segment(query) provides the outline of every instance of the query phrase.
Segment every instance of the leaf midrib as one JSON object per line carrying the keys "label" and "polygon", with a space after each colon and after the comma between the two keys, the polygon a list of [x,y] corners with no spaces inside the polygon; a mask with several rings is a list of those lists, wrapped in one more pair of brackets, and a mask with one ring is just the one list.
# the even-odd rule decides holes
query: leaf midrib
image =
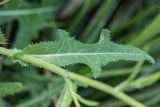
{"label": "leaf midrib", "polygon": [[62,53],[58,54],[43,54],[35,55],[31,54],[28,56],[41,57],[45,57],[43,56],[48,57],[53,57],[66,56],[87,56],[91,55],[89,56],[100,55],[143,55],[145,54],[135,53]]}

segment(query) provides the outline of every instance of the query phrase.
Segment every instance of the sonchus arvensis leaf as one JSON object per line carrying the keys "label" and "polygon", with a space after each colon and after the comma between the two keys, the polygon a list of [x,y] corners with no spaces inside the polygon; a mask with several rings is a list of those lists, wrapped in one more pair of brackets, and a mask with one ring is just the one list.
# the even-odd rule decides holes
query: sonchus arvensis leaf
{"label": "sonchus arvensis leaf", "polygon": [[97,77],[100,73],[102,65],[103,66],[110,62],[114,62],[116,61],[123,60],[140,61],[147,60],[153,63],[154,63],[154,59],[140,49],[129,46],[122,45],[116,44],[110,41],[110,36],[109,38],[110,33],[111,32],[106,29],[101,32],[100,38],[98,42],[94,44],[84,44],[77,41],[73,38],[71,36],[70,38],[68,33],[62,30],[59,30],[58,33],[59,40],[55,42],[46,42],[29,45],[29,46],[22,50],[21,54],[26,55],[30,55],[48,62],[54,64],[58,66],[64,66],[72,64],[81,63],[88,65],[92,70],[94,77]]}

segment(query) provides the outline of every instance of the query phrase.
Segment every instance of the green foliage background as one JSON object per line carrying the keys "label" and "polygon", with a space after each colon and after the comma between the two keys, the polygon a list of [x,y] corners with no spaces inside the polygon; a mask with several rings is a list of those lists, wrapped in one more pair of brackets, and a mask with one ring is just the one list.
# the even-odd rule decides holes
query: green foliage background
{"label": "green foliage background", "polygon": [[[9,48],[13,48],[22,49],[28,45],[28,44],[43,41],[55,40],[57,37],[57,29],[65,29],[78,40],[85,43],[95,43],[100,38],[98,36],[103,28],[108,28],[111,32],[111,37],[114,42],[132,45],[140,48],[150,54],[154,58],[156,63],[153,65],[147,62],[121,62],[111,63],[103,67],[101,74],[97,79],[112,86],[123,86],[124,80],[131,81],[123,90],[131,96],[149,107],[160,107],[160,88],[159,83],[160,75],[160,59],[159,61],[160,53],[160,4],[159,0],[11,0],[0,6],[0,26],[2,31],[6,36],[6,41],[3,46]],[[9,58],[1,57],[0,64],[0,82],[5,82],[9,89],[14,89],[16,84],[18,87],[15,92],[19,91],[22,87],[21,83],[23,84],[23,88],[20,92],[13,94],[12,90],[10,91],[12,95],[4,96],[0,98],[0,107],[54,107],[59,97],[63,90],[64,83],[62,79],[46,70],[32,66],[28,67],[22,67],[21,65],[15,64]],[[77,92],[82,96],[88,99],[97,101],[101,103],[96,107],[125,107],[125,104],[109,95],[91,88],[86,88],[84,85],[84,88],[79,88]],[[67,66],[66,69],[85,76],[92,77],[90,68],[84,65],[80,64],[81,65]],[[0,91],[4,84],[0,83]],[[10,82],[21,82],[17,83],[10,84]],[[137,73],[132,74],[133,71]],[[74,104],[70,105],[74,107]],[[86,107],[84,104],[82,107]]]}

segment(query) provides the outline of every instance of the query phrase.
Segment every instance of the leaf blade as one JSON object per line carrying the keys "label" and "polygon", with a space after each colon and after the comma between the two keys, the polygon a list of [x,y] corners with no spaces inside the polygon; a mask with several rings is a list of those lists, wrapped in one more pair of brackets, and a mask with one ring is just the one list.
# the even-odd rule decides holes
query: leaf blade
{"label": "leaf blade", "polygon": [[24,55],[31,55],[37,58],[39,58],[50,63],[60,66],[65,66],[73,64],[82,63],[87,65],[91,68],[95,78],[96,77],[100,74],[100,73],[102,65],[103,66],[110,62],[114,62],[116,61],[123,60],[140,61],[147,60],[153,63],[155,63],[154,62],[153,58],[141,50],[140,49],[129,46],[122,45],[116,44],[110,41],[110,36],[109,38],[110,33],[111,32],[106,29],[102,31],[100,38],[98,42],[94,44],[84,44],[77,41],[73,38],[69,37],[68,33],[62,30],[59,30],[59,40],[55,42],[45,42],[32,45],[30,45],[24,49],[22,50],[21,54]]}

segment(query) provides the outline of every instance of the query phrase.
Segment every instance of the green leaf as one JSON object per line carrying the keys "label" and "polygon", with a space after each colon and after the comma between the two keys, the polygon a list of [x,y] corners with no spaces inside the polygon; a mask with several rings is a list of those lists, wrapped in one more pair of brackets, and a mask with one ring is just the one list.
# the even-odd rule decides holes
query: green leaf
{"label": "green leaf", "polygon": [[0,44],[4,44],[5,43],[5,39],[4,35],[1,31],[0,29]]}
{"label": "green leaf", "polygon": [[100,73],[102,65],[103,66],[107,64],[108,63],[123,60],[140,61],[147,60],[153,63],[154,63],[154,61],[152,57],[151,57],[140,49],[129,46],[120,45],[115,43],[111,42],[109,37],[110,33],[111,32],[106,29],[104,30],[103,30],[101,34],[100,39],[97,43],[93,44],[84,44],[77,41],[73,38],[69,37],[68,33],[62,30],[59,30],[58,33],[59,41],[55,42],[44,42],[30,45],[24,49],[18,54],[21,55],[30,55],[48,62],[54,64],[58,66],[64,66],[78,63],[82,63],[87,65],[91,68],[95,78],[96,77],[100,74]]}
{"label": "green leaf", "polygon": [[[40,93],[36,96],[35,96],[32,98],[31,98],[28,100],[24,102],[22,102],[19,104],[13,107],[36,107],[34,106],[39,105],[43,104],[47,99],[47,101],[52,100],[53,97],[59,94],[61,89],[62,89],[64,84],[62,83],[58,83],[53,85],[55,85],[55,86],[43,91],[44,92],[40,94]],[[31,88],[30,86],[29,88]]]}
{"label": "green leaf", "polygon": [[[102,4],[97,11],[95,15],[94,17],[93,15],[93,17],[86,28],[82,34],[81,38],[80,38],[81,40],[91,42],[95,40],[96,38],[96,36],[105,25],[106,21],[107,23],[108,21],[114,12],[113,12],[116,8],[118,5],[120,1],[121,0],[103,0],[103,3]],[[103,13],[108,13],[106,14]]]}
{"label": "green leaf", "polygon": [[21,91],[23,87],[21,83],[15,82],[16,83],[12,82],[1,82],[0,85],[0,96],[4,96],[13,94]]}
{"label": "green leaf", "polygon": [[156,72],[158,73],[155,73],[151,75],[140,78],[132,82],[130,82],[132,83],[128,85],[131,87],[138,88],[143,88],[151,85],[158,81],[160,78],[160,72]]}
{"label": "green leaf", "polygon": [[139,33],[141,34],[135,38],[135,39],[130,42],[130,44],[137,45],[135,46],[142,45],[150,40],[154,37],[158,35],[156,34],[159,34],[160,32],[160,15],[159,15],[147,26],[146,26],[142,32],[143,33]]}
{"label": "green leaf", "polygon": [[0,18],[1,18],[0,22],[5,23],[5,22],[8,23],[13,20],[16,20],[18,25],[18,28],[16,32],[15,39],[14,43],[13,43],[12,47],[16,47],[17,48],[22,49],[28,45],[33,39],[37,38],[38,34],[38,31],[44,27],[43,25],[47,22],[49,22],[53,20],[55,16],[56,11],[58,10],[61,3],[62,2],[56,3],[56,1],[55,0],[50,1],[46,0],[49,2],[38,3],[40,4],[38,5],[35,3],[28,3],[28,1],[22,0],[9,0],[11,1],[4,5],[7,5],[3,7],[2,8],[0,12]]}
{"label": "green leaf", "polygon": [[70,107],[72,100],[72,98],[67,87],[65,87],[62,93],[61,94],[61,95],[56,105],[56,107]]}

